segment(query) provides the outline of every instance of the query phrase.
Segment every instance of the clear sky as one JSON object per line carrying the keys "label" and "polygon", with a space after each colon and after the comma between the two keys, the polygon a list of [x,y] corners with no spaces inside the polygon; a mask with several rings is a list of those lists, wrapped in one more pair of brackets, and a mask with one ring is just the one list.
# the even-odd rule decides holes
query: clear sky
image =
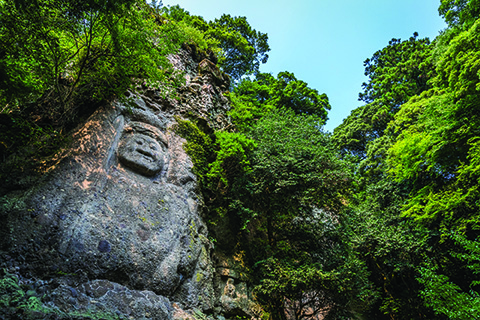
{"label": "clear sky", "polygon": [[245,16],[252,27],[258,31],[268,34],[270,49],[268,63],[261,65],[261,71],[271,73],[276,76],[281,71],[293,72],[297,78],[306,82],[310,87],[328,95],[332,107],[325,129],[331,131],[349,115],[351,110],[363,104],[358,100],[358,94],[361,90],[361,84],[365,81],[363,61],[387,45],[390,39],[395,38],[407,39],[417,31],[420,38],[429,37],[432,41],[446,25],[438,14],[439,0],[259,0],[163,0],[164,5],[179,5],[194,15],[201,15],[208,21],[219,17],[224,13],[234,16]]}

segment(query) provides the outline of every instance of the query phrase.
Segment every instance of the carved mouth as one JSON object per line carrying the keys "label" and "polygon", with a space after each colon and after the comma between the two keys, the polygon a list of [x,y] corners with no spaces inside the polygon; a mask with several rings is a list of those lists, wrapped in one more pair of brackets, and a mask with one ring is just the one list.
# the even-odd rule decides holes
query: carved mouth
{"label": "carved mouth", "polygon": [[145,157],[151,159],[149,160],[154,160],[155,158],[154,154],[148,151],[140,149],[136,149],[137,152],[141,154]]}

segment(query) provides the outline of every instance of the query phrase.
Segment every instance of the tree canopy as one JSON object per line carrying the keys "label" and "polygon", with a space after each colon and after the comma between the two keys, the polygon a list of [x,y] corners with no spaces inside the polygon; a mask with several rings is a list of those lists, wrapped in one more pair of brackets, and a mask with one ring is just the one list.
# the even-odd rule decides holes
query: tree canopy
{"label": "tree canopy", "polygon": [[218,130],[207,127],[202,118],[176,119],[175,131],[187,140],[183,147],[193,161],[198,184],[207,208],[205,214],[211,238],[219,238],[215,249],[230,254],[242,252],[255,299],[271,319],[306,319],[328,310],[329,319],[364,318],[375,319],[475,319],[479,317],[480,161],[480,0],[441,0],[438,10],[449,26],[434,39],[420,38],[416,32],[407,40],[393,39],[364,62],[367,82],[363,83],[359,106],[330,134],[322,129],[331,108],[328,97],[287,71],[275,75],[259,72],[259,66],[268,61],[268,35],[254,29],[245,18],[225,15],[208,22],[178,6],[164,7],[139,0],[102,1],[98,0],[0,0],[0,158],[2,182],[13,178],[6,160],[23,146],[39,158],[53,155],[65,137],[62,133],[74,125],[77,118],[103,101],[125,98],[125,91],[136,87],[140,83],[160,87],[165,94],[181,83],[166,59],[186,42],[193,45],[234,79],[227,97],[230,101],[229,125]]}
{"label": "tree canopy", "polygon": [[249,125],[251,121],[255,121],[273,109],[283,107],[288,109],[299,115],[303,114],[316,116],[320,122],[319,125],[323,125],[327,120],[327,112],[331,108],[326,94],[320,94],[316,89],[310,88],[306,82],[297,79],[293,73],[287,72],[280,72],[276,78],[270,74],[264,73],[258,73],[254,79],[247,78],[238,83],[230,97],[234,103],[235,107],[230,114],[235,124],[242,128]]}
{"label": "tree canopy", "polygon": [[441,1],[439,11],[449,25],[431,44],[427,39],[417,40],[416,36],[407,41],[394,40],[365,63],[366,73],[370,78],[359,98],[367,104],[356,109],[335,131],[334,140],[347,157],[352,154],[357,156],[357,179],[364,182],[357,185],[356,193],[351,202],[347,218],[352,220],[351,241],[368,267],[370,278],[379,289],[376,302],[370,307],[370,317],[377,319],[389,318],[470,319],[478,317],[478,213],[480,200],[478,192],[478,155],[479,73],[478,54],[479,14],[477,1]]}
{"label": "tree canopy", "polygon": [[268,42],[268,35],[255,30],[251,26],[245,17],[232,17],[231,15],[225,14],[219,18],[209,22],[205,21],[203,17],[192,15],[189,12],[178,6],[164,8],[167,18],[181,23],[185,23],[203,33],[208,48],[212,50],[216,53],[220,67],[235,80],[239,80],[245,75],[250,75],[258,73],[260,64],[267,62],[270,49]]}
{"label": "tree canopy", "polygon": [[376,139],[382,137],[387,126],[403,103],[407,102],[410,97],[417,95],[429,88],[428,80],[433,76],[434,69],[429,59],[431,47],[429,39],[417,39],[418,34],[414,34],[410,39],[403,41],[399,39],[392,39],[385,48],[374,53],[372,57],[364,61],[365,75],[369,78],[368,82],[362,84],[363,91],[359,95],[359,100],[365,102],[364,106],[353,110],[343,123],[335,129],[333,138],[337,146],[362,158],[366,158],[367,150],[367,145]]}
{"label": "tree canopy", "polygon": [[[1,104],[10,108],[22,103],[34,102],[42,95],[50,110],[57,108],[55,119],[66,115],[74,108],[76,96],[82,97],[86,93],[95,100],[108,99],[114,96],[121,96],[134,80],[141,77],[149,81],[167,81],[165,72],[169,67],[166,56],[178,49],[182,42],[186,40],[172,24],[157,24],[150,8],[142,1],[62,1],[44,0],[33,2],[6,0],[1,2],[0,39],[1,48],[0,61],[4,75],[0,84]],[[159,38],[153,35],[160,33],[165,35]]]}

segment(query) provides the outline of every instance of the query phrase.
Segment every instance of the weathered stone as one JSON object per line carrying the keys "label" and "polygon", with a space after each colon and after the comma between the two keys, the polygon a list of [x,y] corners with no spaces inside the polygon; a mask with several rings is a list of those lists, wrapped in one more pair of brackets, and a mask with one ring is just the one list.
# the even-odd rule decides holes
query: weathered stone
{"label": "weathered stone", "polygon": [[[195,192],[196,184],[195,177],[191,172],[192,164],[182,147],[184,141],[168,129],[173,122],[165,122],[165,127],[159,127],[153,111],[146,108],[130,115],[123,106],[117,105],[98,110],[75,136],[75,144],[58,165],[45,177],[41,183],[18,201],[15,209],[9,213],[9,226],[12,236],[10,243],[17,255],[30,256],[35,255],[30,238],[43,250],[44,260],[34,266],[43,276],[51,271],[73,274],[79,271],[89,279],[101,278],[143,290],[150,290],[160,295],[173,298],[177,292],[203,291],[208,284],[196,281],[189,281],[195,274],[206,272],[196,267],[200,254],[209,244],[204,241],[207,230],[199,215],[200,200]],[[194,303],[211,305],[206,296],[204,301]]]}
{"label": "weathered stone", "polygon": [[[0,249],[9,255],[0,254],[0,266],[21,277],[40,284],[35,292],[40,292],[48,306],[66,312],[103,312],[133,319],[192,319],[193,310],[207,314],[215,313],[220,320],[224,316],[256,316],[251,310],[255,306],[250,298],[245,269],[234,258],[222,257],[216,265],[212,262],[213,246],[208,239],[208,232],[202,217],[204,207],[192,169],[193,163],[183,149],[185,141],[173,131],[176,116],[194,116],[206,126],[216,129],[229,125],[226,113],[230,104],[223,94],[228,89],[229,79],[211,62],[192,49],[170,57],[172,64],[185,74],[186,84],[178,90],[178,99],[166,98],[160,89],[146,88],[143,93],[129,93],[128,104],[115,103],[99,108],[72,136],[72,146],[59,155],[59,159],[33,188],[25,192],[12,193],[3,198],[4,202],[0,208],[1,227]],[[49,279],[48,286],[42,282]]]}
{"label": "weathered stone", "polygon": [[51,296],[53,297],[52,303],[62,311],[66,313],[71,312],[73,306],[77,314],[92,315],[106,313],[115,316],[121,315],[131,319],[144,319],[167,320],[172,319],[172,306],[167,298],[146,290],[141,291],[137,290],[131,290],[124,286],[105,280],[93,280],[85,283],[75,288],[62,284],[52,292]]}
{"label": "weathered stone", "polygon": [[243,257],[240,253],[233,256],[226,256],[217,252],[216,257],[216,291],[219,298],[219,309],[222,314],[228,317],[235,316],[257,318],[261,315],[261,309],[259,305],[253,301],[250,290],[248,287],[248,271],[243,261]]}

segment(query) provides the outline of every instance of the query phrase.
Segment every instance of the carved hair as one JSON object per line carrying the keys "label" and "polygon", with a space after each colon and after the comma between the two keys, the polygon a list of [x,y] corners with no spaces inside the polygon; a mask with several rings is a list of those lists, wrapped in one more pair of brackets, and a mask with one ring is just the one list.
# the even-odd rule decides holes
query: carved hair
{"label": "carved hair", "polygon": [[157,128],[149,124],[141,122],[135,121],[130,121],[124,128],[124,132],[127,133],[137,133],[149,136],[164,144],[166,146],[168,146],[167,140],[164,134]]}

